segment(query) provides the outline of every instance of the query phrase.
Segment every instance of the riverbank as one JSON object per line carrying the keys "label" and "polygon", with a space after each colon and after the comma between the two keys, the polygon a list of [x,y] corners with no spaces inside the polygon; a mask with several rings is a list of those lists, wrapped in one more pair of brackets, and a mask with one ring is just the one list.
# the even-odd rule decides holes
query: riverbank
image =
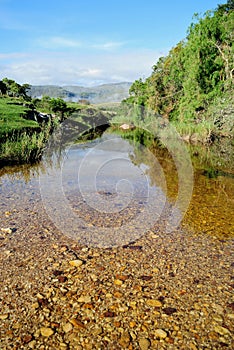
{"label": "riverbank", "polygon": [[48,139],[49,135],[53,129],[53,125],[52,121],[47,121],[47,123],[39,123],[31,117],[29,120],[29,115],[36,114],[37,111],[31,109],[30,105],[23,100],[24,99],[5,97],[0,97],[0,139],[1,143],[0,148],[0,160],[1,166],[28,163],[38,162],[41,158],[43,148],[47,139]]}

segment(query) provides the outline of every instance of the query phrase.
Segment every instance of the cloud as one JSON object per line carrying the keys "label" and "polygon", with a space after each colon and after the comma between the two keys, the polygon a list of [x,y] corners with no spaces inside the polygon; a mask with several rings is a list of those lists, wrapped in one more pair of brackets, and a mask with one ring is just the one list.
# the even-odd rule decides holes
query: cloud
{"label": "cloud", "polygon": [[46,49],[64,49],[68,48],[74,49],[79,48],[91,50],[99,50],[110,51],[121,48],[128,42],[122,42],[108,41],[100,43],[95,43],[88,41],[79,41],[75,39],[63,37],[61,36],[57,36],[53,37],[49,37],[39,38],[33,43],[40,47]]}
{"label": "cloud", "polygon": [[127,43],[125,42],[118,42],[108,41],[110,42],[106,42],[101,44],[97,44],[91,45],[91,47],[102,50],[110,50],[122,47]]}
{"label": "cloud", "polygon": [[61,53],[43,52],[39,52],[36,54],[19,54],[19,58],[16,54],[11,54],[11,60],[7,61],[0,61],[0,70],[3,77],[11,78],[20,83],[29,83],[35,85],[51,84],[62,85],[75,85],[92,86],[100,84],[113,82],[132,81],[141,77],[143,78],[149,76],[151,72],[151,67],[163,53],[151,50],[135,50],[113,53],[112,52],[104,53],[90,53],[84,52],[80,54],[68,53]]}

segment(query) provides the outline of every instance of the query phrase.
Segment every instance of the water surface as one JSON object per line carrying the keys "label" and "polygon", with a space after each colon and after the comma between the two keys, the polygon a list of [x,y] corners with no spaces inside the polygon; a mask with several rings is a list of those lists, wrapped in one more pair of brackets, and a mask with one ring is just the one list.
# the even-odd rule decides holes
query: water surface
{"label": "water surface", "polygon": [[[178,177],[177,170],[172,158],[165,149],[154,147],[149,148],[131,142],[116,134],[106,132],[100,138],[87,143],[75,144],[67,146],[59,157],[56,151],[51,158],[46,157],[40,164],[33,166],[8,167],[1,169],[0,187],[1,195],[1,209],[3,213],[14,210],[29,210],[31,204],[37,211],[37,203],[43,204],[48,220],[52,220],[61,231],[72,231],[72,235],[77,232],[85,238],[83,243],[88,243],[88,237],[97,235],[96,240],[100,240],[100,231],[107,244],[114,245],[118,244],[117,235],[122,243],[139,238],[145,232],[152,227],[162,227],[168,219],[171,209],[175,205],[178,192]],[[233,217],[234,207],[234,177],[227,173],[217,173],[214,177],[210,177],[204,169],[194,169],[193,194],[187,211],[181,223],[181,227],[185,228],[187,232],[191,231],[203,234],[211,234],[225,239],[233,237],[234,229]],[[114,236],[106,241],[106,236]]]}

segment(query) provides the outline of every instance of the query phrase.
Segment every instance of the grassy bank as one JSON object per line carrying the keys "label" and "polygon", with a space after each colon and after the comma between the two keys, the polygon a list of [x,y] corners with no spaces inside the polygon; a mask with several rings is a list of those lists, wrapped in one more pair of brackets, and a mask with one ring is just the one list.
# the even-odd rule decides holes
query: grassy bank
{"label": "grassy bank", "polygon": [[17,164],[29,163],[33,163],[41,159],[42,153],[45,143],[48,138],[51,129],[50,125],[43,127],[40,132],[34,132],[29,134],[25,132],[9,137],[5,142],[1,143],[0,150],[0,160],[1,166]]}
{"label": "grassy bank", "polygon": [[24,102],[20,99],[18,99],[7,97],[0,97],[0,141],[2,142],[9,137],[11,137],[14,135],[19,135],[30,130],[39,131],[39,126],[37,122],[23,118],[29,110],[29,108],[24,106]]}
{"label": "grassy bank", "polygon": [[1,97],[0,100],[0,165],[2,166],[12,164],[18,164],[35,162],[40,159],[45,142],[47,139],[51,129],[51,123],[44,125],[40,125],[36,121],[24,119],[30,109],[24,105],[24,101],[20,99],[5,97]]}

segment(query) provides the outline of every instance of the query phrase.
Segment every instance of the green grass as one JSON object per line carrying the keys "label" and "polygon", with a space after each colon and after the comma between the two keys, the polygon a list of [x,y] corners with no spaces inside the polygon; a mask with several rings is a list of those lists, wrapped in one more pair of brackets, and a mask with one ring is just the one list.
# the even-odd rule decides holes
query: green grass
{"label": "green grass", "polygon": [[42,150],[51,130],[51,122],[44,126],[40,126],[37,122],[25,119],[23,117],[29,109],[23,105],[23,101],[19,99],[6,97],[0,97],[0,160],[1,166],[12,164],[32,163],[39,160],[41,158]]}
{"label": "green grass", "polygon": [[24,107],[19,99],[14,99],[6,97],[0,97],[0,141],[14,134],[20,134],[20,133],[30,129],[38,129],[38,123],[34,121],[24,119],[22,116],[26,114],[28,108]]}
{"label": "green grass", "polygon": [[8,138],[4,142],[0,144],[0,161],[2,166],[6,165],[19,164],[30,163],[34,163],[40,160],[42,155],[42,152],[44,148],[45,144],[49,137],[51,129],[51,126],[49,122],[40,132],[34,132],[30,134],[24,132],[18,135],[14,135]]}

